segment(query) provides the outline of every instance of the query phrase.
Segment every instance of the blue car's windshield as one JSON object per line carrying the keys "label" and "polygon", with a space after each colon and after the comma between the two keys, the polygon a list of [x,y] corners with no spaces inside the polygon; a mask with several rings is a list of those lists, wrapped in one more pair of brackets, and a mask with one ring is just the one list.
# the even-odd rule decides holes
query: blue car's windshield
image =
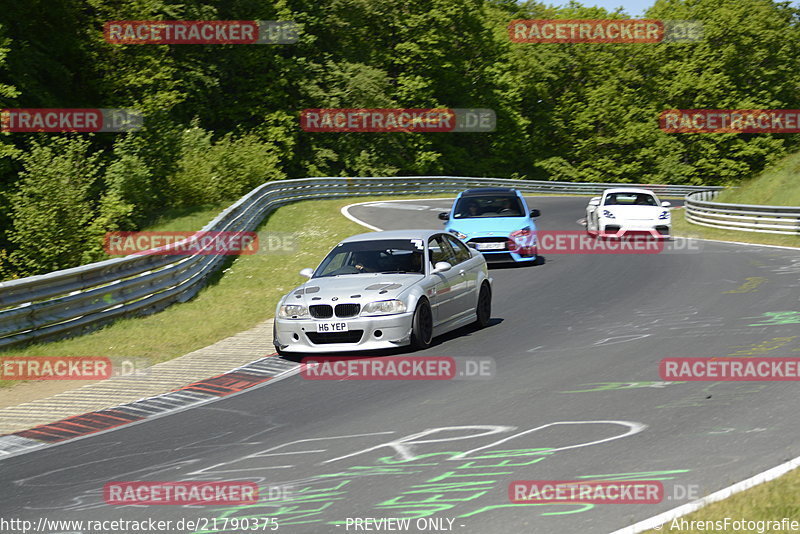
{"label": "blue car's windshield", "polygon": [[391,240],[359,241],[340,244],[331,251],[314,273],[314,278],[351,274],[374,273],[405,273],[424,274],[423,252],[424,246],[422,240],[410,240]]}
{"label": "blue car's windshield", "polygon": [[460,198],[455,207],[453,214],[453,219],[501,217],[520,217],[525,215],[525,211],[518,197],[514,195],[488,195],[484,196],[470,196]]}

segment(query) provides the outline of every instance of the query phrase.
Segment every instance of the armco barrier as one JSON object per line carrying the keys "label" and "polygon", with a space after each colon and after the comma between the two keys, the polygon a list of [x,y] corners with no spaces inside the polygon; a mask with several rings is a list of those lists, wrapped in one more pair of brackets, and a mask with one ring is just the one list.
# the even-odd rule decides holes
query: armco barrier
{"label": "armco barrier", "polygon": [[[189,256],[137,255],[113,259],[51,273],[0,283],[0,349],[33,341],[45,341],[81,334],[120,318],[155,313],[174,303],[188,300],[200,290],[209,276],[225,261],[227,256],[199,255]],[[657,194],[680,195],[711,189],[693,186],[558,182],[437,176],[389,178],[311,178],[270,182],[259,186],[236,202],[200,231],[253,231],[269,212],[284,204],[299,200],[372,195],[452,193],[471,187],[515,187],[526,193],[575,194],[599,194],[606,188],[617,186],[642,186],[654,190]]]}
{"label": "armco barrier", "polygon": [[693,192],[686,195],[685,200],[685,216],[687,221],[696,224],[714,228],[776,234],[800,234],[800,207],[749,205],[711,202],[720,192],[707,190]]}

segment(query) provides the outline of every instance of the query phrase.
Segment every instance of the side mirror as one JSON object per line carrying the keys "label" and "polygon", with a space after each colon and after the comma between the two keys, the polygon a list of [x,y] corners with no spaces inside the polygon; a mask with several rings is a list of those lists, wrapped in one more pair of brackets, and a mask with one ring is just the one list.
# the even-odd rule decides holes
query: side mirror
{"label": "side mirror", "polygon": [[532,209],[530,212],[530,217],[533,218],[539,217],[541,214],[540,210],[536,209]]}
{"label": "side mirror", "polygon": [[449,212],[442,212],[438,214],[438,218],[441,220],[446,221],[449,219]]}
{"label": "side mirror", "polygon": [[592,206],[599,206],[600,204],[601,198],[599,197],[594,197],[589,201],[589,205]]}
{"label": "side mirror", "polygon": [[662,207],[667,207],[671,206],[671,203],[667,201],[664,201],[660,203]]}
{"label": "side mirror", "polygon": [[449,271],[452,267],[452,265],[448,262],[437,262],[434,266],[434,270],[430,273],[433,274]]}
{"label": "side mirror", "polygon": [[308,278],[312,278],[314,271],[313,269],[309,268],[303,268],[299,273],[300,275]]}

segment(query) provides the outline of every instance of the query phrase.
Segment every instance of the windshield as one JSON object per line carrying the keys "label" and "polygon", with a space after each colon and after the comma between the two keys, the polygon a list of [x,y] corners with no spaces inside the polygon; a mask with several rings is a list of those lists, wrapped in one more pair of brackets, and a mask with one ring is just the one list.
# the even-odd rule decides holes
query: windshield
{"label": "windshield", "polygon": [[403,273],[424,274],[424,267],[423,257],[424,245],[422,240],[379,240],[342,243],[332,250],[315,271],[314,278],[352,274],[373,273]]}
{"label": "windshield", "polygon": [[454,219],[477,218],[500,217],[520,217],[525,215],[525,211],[523,206],[518,197],[514,195],[488,195],[484,196],[470,196],[460,198],[455,207],[453,217]]}
{"label": "windshield", "polygon": [[659,206],[656,200],[652,195],[645,193],[614,193],[607,195],[604,205],[632,205]]}

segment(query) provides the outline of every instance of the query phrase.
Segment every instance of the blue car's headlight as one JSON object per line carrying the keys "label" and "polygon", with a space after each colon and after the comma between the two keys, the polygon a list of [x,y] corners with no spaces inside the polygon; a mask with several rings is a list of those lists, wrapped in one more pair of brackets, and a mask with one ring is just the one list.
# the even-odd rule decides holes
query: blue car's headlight
{"label": "blue car's headlight", "polygon": [[669,218],[670,216],[669,211],[664,211],[659,215],[658,219],[663,220],[665,220]]}
{"label": "blue car's headlight", "polygon": [[467,235],[458,231],[454,229],[451,229],[448,231],[460,239],[463,240],[467,238]]}
{"label": "blue car's headlight", "polygon": [[615,219],[615,217],[613,213],[608,210],[603,210],[603,216],[610,219]]}

